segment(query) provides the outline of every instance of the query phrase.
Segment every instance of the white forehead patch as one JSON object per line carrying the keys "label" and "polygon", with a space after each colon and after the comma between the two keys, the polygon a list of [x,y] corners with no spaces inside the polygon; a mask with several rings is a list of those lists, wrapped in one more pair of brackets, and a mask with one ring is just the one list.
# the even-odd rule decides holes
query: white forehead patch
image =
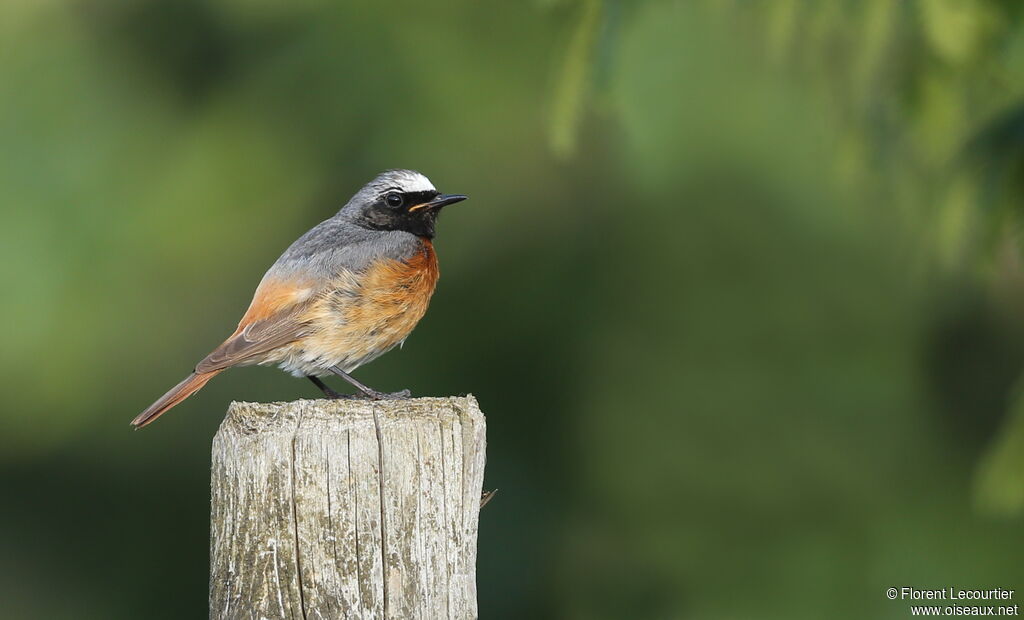
{"label": "white forehead patch", "polygon": [[399,184],[402,191],[411,192],[436,191],[435,187],[423,174],[413,171],[402,171],[397,174],[396,180]]}

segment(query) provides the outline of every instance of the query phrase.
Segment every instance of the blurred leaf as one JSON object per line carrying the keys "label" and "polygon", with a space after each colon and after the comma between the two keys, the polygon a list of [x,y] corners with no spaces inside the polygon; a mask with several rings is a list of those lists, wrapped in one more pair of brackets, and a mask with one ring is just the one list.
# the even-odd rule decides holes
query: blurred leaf
{"label": "blurred leaf", "polygon": [[951,181],[949,189],[945,193],[944,203],[939,208],[937,219],[938,225],[936,245],[940,262],[946,268],[953,269],[962,267],[965,259],[969,256],[970,242],[975,231],[973,224],[974,208],[977,203],[974,178],[961,173]]}
{"label": "blurred leaf", "polygon": [[1003,429],[999,432],[986,453],[979,462],[975,473],[974,488],[974,503],[977,510],[982,514],[999,517],[1020,517],[1024,512],[1024,379],[1018,383],[1012,402],[1012,406]]}
{"label": "blurred leaf", "polygon": [[855,71],[854,75],[858,96],[861,100],[860,105],[864,105],[864,101],[869,101],[875,92],[875,82],[884,68],[888,49],[896,32],[896,25],[899,5],[888,0],[869,0],[863,4],[862,35],[860,39],[860,51],[854,58]]}
{"label": "blurred leaf", "polygon": [[793,45],[799,14],[799,0],[780,0],[765,7],[769,14],[766,23],[766,44],[773,61],[778,62],[786,60]]}
{"label": "blurred leaf", "polygon": [[919,4],[926,33],[935,52],[947,62],[955,64],[963,63],[971,59],[978,47],[991,18],[985,3],[979,0],[920,0]]}
{"label": "blurred leaf", "polygon": [[572,157],[576,150],[579,125],[590,90],[598,31],[600,27],[602,10],[601,0],[581,0],[579,17],[570,39],[554,89],[550,127],[550,139],[551,147],[556,156],[565,159]]}

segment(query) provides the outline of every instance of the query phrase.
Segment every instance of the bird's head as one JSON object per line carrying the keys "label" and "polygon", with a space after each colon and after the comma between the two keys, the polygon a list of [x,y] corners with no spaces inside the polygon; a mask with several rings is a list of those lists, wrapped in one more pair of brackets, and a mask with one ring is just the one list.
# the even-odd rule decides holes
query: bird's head
{"label": "bird's head", "polygon": [[390,170],[382,173],[359,190],[338,214],[365,228],[388,231],[405,231],[421,237],[434,238],[437,215],[443,207],[467,199],[465,195],[440,193],[423,174],[410,170]]}

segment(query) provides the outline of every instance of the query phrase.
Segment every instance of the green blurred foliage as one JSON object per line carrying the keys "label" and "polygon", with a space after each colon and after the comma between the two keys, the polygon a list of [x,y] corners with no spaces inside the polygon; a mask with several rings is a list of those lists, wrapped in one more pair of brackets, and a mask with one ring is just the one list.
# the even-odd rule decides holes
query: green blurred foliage
{"label": "green blurred foliage", "polygon": [[8,495],[0,515],[0,599],[14,618],[183,618],[206,613],[208,443],[229,400],[312,398],[314,388],[272,369],[232,370],[145,432],[130,433],[126,423],[230,332],[263,271],[296,236],[337,209],[357,187],[383,168],[412,167],[473,200],[445,213],[437,244],[444,274],[429,314],[405,346],[358,372],[371,385],[426,394],[475,393],[490,419],[487,487],[502,490],[483,512],[478,581],[484,618],[903,618],[907,606],[884,599],[887,586],[1020,588],[1024,571],[1015,557],[1024,505],[1024,419],[1018,387],[1024,356],[1024,274],[1020,238],[1024,181],[1024,8],[1007,0],[699,2],[590,0],[374,4],[222,0],[17,0],[0,6],[0,306],[6,337],[0,356],[5,399],[0,414],[0,478]]}

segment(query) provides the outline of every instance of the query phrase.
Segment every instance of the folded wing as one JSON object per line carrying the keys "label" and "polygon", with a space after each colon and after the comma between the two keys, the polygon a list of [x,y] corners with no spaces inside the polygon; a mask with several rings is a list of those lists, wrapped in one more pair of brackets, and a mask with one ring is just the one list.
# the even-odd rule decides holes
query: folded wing
{"label": "folded wing", "polygon": [[304,335],[307,325],[303,319],[314,295],[313,287],[301,279],[276,277],[270,273],[262,281],[255,294],[253,300],[234,333],[223,343],[196,365],[194,372],[155,402],[132,421],[132,425],[138,428],[146,425],[200,389],[214,376],[226,368],[240,364],[257,363],[273,350],[299,339]]}

